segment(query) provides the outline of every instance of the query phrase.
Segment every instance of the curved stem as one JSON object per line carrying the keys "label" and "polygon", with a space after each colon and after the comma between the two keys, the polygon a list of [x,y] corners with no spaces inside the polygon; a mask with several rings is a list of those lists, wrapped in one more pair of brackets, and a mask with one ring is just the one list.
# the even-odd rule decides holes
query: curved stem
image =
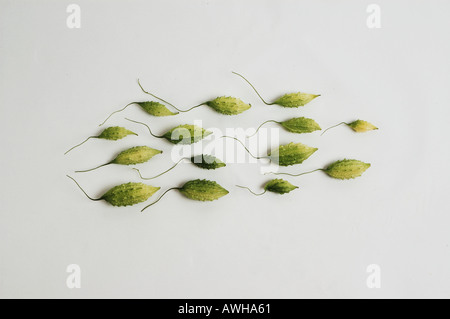
{"label": "curved stem", "polygon": [[99,125],[100,126],[104,125],[109,118],[114,114],[122,111],[126,109],[129,105],[135,104],[138,102],[132,102],[128,104],[123,108],[110,114],[105,120],[104,122]]}
{"label": "curved stem", "polygon": [[318,171],[325,171],[325,169],[318,168],[320,169],[316,169],[311,171],[298,174],[282,173],[267,173],[265,174],[281,175],[286,175],[295,177],[308,174]]}
{"label": "curved stem", "polygon": [[327,132],[328,130],[343,124],[349,125],[347,124],[349,123],[343,122],[340,123],[335,125],[328,128],[322,132],[321,137],[324,133],[325,135],[326,130]]}
{"label": "curved stem", "polygon": [[203,103],[197,105],[190,108],[186,110],[178,110],[181,112],[188,112],[193,109],[194,109],[203,105],[206,105],[207,102],[203,102]]}
{"label": "curved stem", "polygon": [[75,179],[68,175],[65,175],[69,178],[72,179],[81,190],[89,199],[93,201],[98,201],[103,199],[101,198],[96,199],[91,197],[90,197],[78,183]]}
{"label": "curved stem", "polygon": [[89,137],[82,142],[74,146],[64,153],[64,155],[65,155],[71,151],[72,150],[78,147],[79,146],[80,146],[89,140],[89,139],[94,138],[98,138],[98,136],[91,136]]}
{"label": "curved stem", "polygon": [[246,189],[254,195],[256,196],[260,196],[266,193],[267,191],[268,190],[263,190],[265,191],[259,194],[254,192],[249,188],[244,186],[236,185],[236,187],[242,188]]}
{"label": "curved stem", "polygon": [[239,142],[244,148],[248,153],[251,156],[256,159],[257,159],[268,158],[264,156],[262,157],[257,157],[252,154],[249,150],[243,143],[243,142],[238,139],[234,137],[228,136],[223,136],[219,138],[228,138],[233,139]]}
{"label": "curved stem", "polygon": [[264,122],[263,122],[252,135],[247,136],[247,138],[251,137],[257,134],[260,128],[265,124],[270,122],[279,123],[280,123],[280,122],[273,120],[268,120]]}
{"label": "curved stem", "polygon": [[142,86],[140,83],[139,78],[138,80],[138,84],[143,92],[169,105],[175,109],[180,112],[187,112],[195,108],[205,104],[206,102],[195,106],[190,108],[191,109],[186,110],[182,110],[178,108],[169,102],[151,93],[146,91]]}
{"label": "curved stem", "polygon": [[141,211],[142,212],[149,207],[155,204],[160,201],[165,194],[170,191],[175,189],[179,189],[181,188],[173,187],[175,188],[171,188],[164,192],[157,200],[143,208]]}
{"label": "curved stem", "polygon": [[103,164],[94,168],[86,170],[80,171],[75,171],[75,173],[79,173],[92,171],[104,166],[111,164],[112,163],[105,163],[107,164]]}
{"label": "curved stem", "polygon": [[126,120],[136,123],[146,126],[149,132],[153,137],[158,138],[164,138],[164,136],[160,136],[153,134],[149,126],[146,124],[142,122],[137,121],[126,118],[125,118]]}
{"label": "curved stem", "polygon": [[259,97],[263,102],[264,104],[268,105],[272,105],[275,103],[267,103],[262,97],[256,89],[245,77],[238,73],[234,72],[231,72],[234,74],[239,76],[245,80],[253,89]]}
{"label": "curved stem", "polygon": [[190,158],[182,158],[174,165],[170,168],[159,174],[155,176],[148,178],[143,177],[139,169],[135,168],[132,168],[136,171],[137,171],[141,179],[145,180],[149,180],[154,179],[168,172],[176,167],[180,162],[184,160],[188,159]]}

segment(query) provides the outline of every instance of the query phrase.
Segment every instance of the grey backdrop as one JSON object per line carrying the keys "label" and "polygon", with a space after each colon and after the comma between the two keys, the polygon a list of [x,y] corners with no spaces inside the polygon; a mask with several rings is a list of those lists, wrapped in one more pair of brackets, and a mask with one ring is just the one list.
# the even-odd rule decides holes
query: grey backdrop
{"label": "grey backdrop", "polygon": [[[0,297],[142,297],[165,298],[230,297],[245,298],[350,297],[449,297],[449,177],[448,119],[450,115],[448,17],[449,1],[376,1],[381,9],[381,28],[371,29],[366,25],[368,1],[206,1],[0,1],[0,168]],[[144,128],[125,121],[123,117],[144,120],[158,133],[177,125],[201,119],[206,128],[254,127],[266,119],[282,120],[296,116],[314,117],[323,128],[339,122],[365,118],[380,127],[378,131],[359,135],[342,126],[321,137],[319,132],[302,136],[280,131],[280,143],[295,141],[320,148],[305,164],[283,170],[300,173],[345,157],[357,158],[373,165],[360,179],[344,182],[331,179],[321,172],[288,180],[301,187],[287,196],[268,194],[257,198],[233,185],[244,184],[258,191],[270,177],[261,174],[258,163],[229,164],[227,168],[210,172],[185,163],[169,174],[148,183],[165,189],[195,178],[212,178],[231,191],[229,195],[214,203],[191,202],[175,191],[144,213],[138,212],[142,206],[119,208],[88,200],[65,175],[71,172],[91,196],[98,196],[114,185],[139,179],[129,167],[107,167],[92,173],[74,175],[73,171],[101,164],[125,147],[146,144],[166,152],[140,167],[146,175],[154,175],[171,164],[169,143],[149,137]],[[91,141],[64,157],[65,149],[100,131],[97,125],[110,113],[131,101],[148,99],[135,84],[138,76],[147,88],[185,108],[219,95],[233,95],[252,103],[252,109],[236,117],[222,116],[205,107],[176,117],[155,119],[134,106],[112,118],[109,124],[123,125],[141,134],[118,142]],[[245,73],[269,101],[286,92],[301,91],[323,94],[305,108],[291,110],[262,104],[252,90],[230,71]],[[72,263],[81,266],[81,289],[68,289],[66,267]],[[66,24],[68,4],[77,3],[81,9],[81,28],[69,29]],[[374,264],[381,268],[381,289],[369,289],[367,267]]]}

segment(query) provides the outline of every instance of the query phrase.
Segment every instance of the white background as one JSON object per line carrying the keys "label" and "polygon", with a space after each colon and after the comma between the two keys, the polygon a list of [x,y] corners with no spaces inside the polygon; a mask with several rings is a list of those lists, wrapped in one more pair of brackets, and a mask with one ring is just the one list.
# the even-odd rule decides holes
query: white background
{"label": "white background", "polygon": [[[68,1],[1,1],[0,6],[0,170],[0,297],[62,297],[239,298],[360,297],[450,297],[449,162],[450,74],[449,3],[444,1],[377,1],[381,8],[381,29],[370,29],[366,26],[368,1],[180,1],[75,1],[81,8],[81,29],[69,29],[66,25]],[[319,132],[300,136],[280,130],[280,143],[299,142],[320,148],[306,163],[283,169],[292,173],[322,167],[339,158],[357,158],[373,165],[362,177],[351,181],[333,180],[321,172],[288,180],[301,188],[283,197],[272,193],[257,198],[233,185],[242,183],[258,192],[270,177],[261,174],[259,164],[231,164],[217,171],[205,171],[186,163],[164,176],[148,183],[166,189],[200,177],[216,180],[231,193],[212,203],[192,202],[176,192],[169,193],[162,201],[144,213],[138,212],[145,204],[119,209],[102,202],[90,202],[65,175],[70,172],[93,198],[117,184],[139,180],[130,167],[109,166],[90,173],[74,174],[75,169],[86,169],[108,161],[121,150],[136,145],[148,145],[165,151],[140,167],[145,175],[153,175],[170,166],[171,143],[149,137],[145,129],[122,119],[128,117],[145,121],[159,134],[176,125],[202,120],[206,128],[254,127],[266,119],[284,120],[296,116],[312,117],[324,128],[339,122],[366,119],[381,128],[377,131],[359,135],[342,126],[321,137]],[[108,114],[130,102],[148,100],[135,83],[138,77],[146,88],[184,108],[221,95],[234,95],[253,105],[250,110],[236,117],[223,116],[206,107],[174,117],[156,118],[133,106],[112,118],[109,125],[124,125],[141,135],[116,142],[92,140],[66,156],[62,153],[88,136],[101,132],[97,126]],[[288,109],[262,104],[246,83],[230,71],[245,73],[268,101],[293,90],[323,94],[304,108]],[[66,288],[66,266],[77,263],[81,268],[81,289]],[[366,267],[372,264],[381,266],[381,289],[368,289]]]}

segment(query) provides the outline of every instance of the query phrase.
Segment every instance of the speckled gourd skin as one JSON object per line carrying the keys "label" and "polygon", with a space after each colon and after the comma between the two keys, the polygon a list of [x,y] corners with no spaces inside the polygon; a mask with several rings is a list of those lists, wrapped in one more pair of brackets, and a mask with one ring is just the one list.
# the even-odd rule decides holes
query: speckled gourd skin
{"label": "speckled gourd skin", "polygon": [[191,162],[195,165],[203,169],[207,169],[208,170],[220,168],[226,166],[226,164],[217,158],[211,155],[210,155],[202,154],[204,155],[199,155],[191,157]]}
{"label": "speckled gourd skin", "polygon": [[361,161],[352,159],[345,159],[336,162],[328,166],[324,171],[331,177],[344,180],[347,179],[352,179],[360,176],[372,165]]}
{"label": "speckled gourd skin", "polygon": [[162,153],[162,151],[151,148],[147,146],[138,146],[126,150],[120,153],[111,163],[123,165],[132,165],[137,164],[144,163],[151,159],[154,156]]}
{"label": "speckled gourd skin", "polygon": [[264,189],[268,191],[280,194],[284,194],[288,193],[293,190],[298,188],[298,187],[285,180],[281,179],[274,179],[270,181],[265,185]]}
{"label": "speckled gourd skin", "polygon": [[294,118],[284,121],[280,123],[284,128],[290,132],[297,133],[310,133],[319,130],[321,130],[321,128],[318,123],[317,123],[312,119],[307,118],[303,117],[297,117],[299,118]]}
{"label": "speckled gourd skin", "polygon": [[319,149],[318,148],[310,147],[306,145],[299,143],[288,143],[290,144],[283,145],[271,151],[268,155],[271,161],[276,163],[281,166],[288,166],[298,164],[300,164],[311,156],[315,152]]}
{"label": "speckled gourd skin", "polygon": [[190,199],[200,201],[211,201],[216,200],[228,194],[229,192],[217,183],[213,181],[206,180],[202,180],[196,179],[198,180],[193,180],[186,183],[179,190],[183,195]]}
{"label": "speckled gourd skin", "polygon": [[314,99],[321,95],[317,95],[305,93],[296,92],[298,93],[292,93],[286,94],[281,97],[272,104],[276,104],[285,107],[293,108],[303,106],[310,102]]}
{"label": "speckled gourd skin", "polygon": [[212,132],[206,130],[200,127],[193,125],[186,124],[184,125],[180,125],[172,129],[163,135],[167,140],[174,144],[192,144],[197,142],[201,140],[212,133]]}
{"label": "speckled gourd skin", "polygon": [[360,133],[369,131],[373,130],[377,130],[378,128],[372,124],[366,121],[362,120],[357,120],[355,121],[348,124],[346,124],[356,132]]}
{"label": "speckled gourd skin", "polygon": [[141,183],[126,183],[114,187],[105,193],[101,198],[109,203],[114,206],[129,206],[137,204],[145,201],[160,189],[160,187],[155,187]]}
{"label": "speckled gourd skin", "polygon": [[125,128],[116,126],[114,127],[109,127],[102,131],[102,132],[97,138],[109,140],[118,140],[123,138],[129,135],[137,135],[137,134]]}
{"label": "speckled gourd skin", "polygon": [[222,96],[224,97],[218,97],[211,101],[204,103],[209,106],[218,112],[227,115],[236,115],[241,113],[251,108],[251,105],[245,103],[241,100],[237,98],[232,97],[228,97]]}
{"label": "speckled gourd skin", "polygon": [[152,101],[148,101],[144,102],[139,102],[135,104],[137,104],[148,113],[151,115],[160,117],[165,116],[169,116],[176,115],[179,113],[177,112],[172,112],[164,105],[158,102]]}

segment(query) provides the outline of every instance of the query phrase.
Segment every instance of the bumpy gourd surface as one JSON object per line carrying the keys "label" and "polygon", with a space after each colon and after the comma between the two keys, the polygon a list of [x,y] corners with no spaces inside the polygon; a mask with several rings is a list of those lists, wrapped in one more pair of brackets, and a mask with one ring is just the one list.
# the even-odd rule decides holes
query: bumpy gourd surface
{"label": "bumpy gourd surface", "polygon": [[304,106],[305,105],[314,99],[319,96],[320,95],[318,95],[303,93],[297,92],[299,93],[294,93],[286,94],[281,97],[273,103],[284,107],[291,107],[291,108],[295,107]]}
{"label": "bumpy gourd surface", "polygon": [[116,126],[117,127],[109,127],[104,130],[98,137],[98,138],[110,140],[118,140],[123,138],[129,135],[137,135],[137,134],[125,128]]}
{"label": "bumpy gourd surface", "polygon": [[319,130],[321,130],[320,126],[312,119],[307,118],[303,117],[298,117],[300,118],[293,118],[283,122],[281,122],[281,125],[286,129],[291,132],[296,133],[308,133],[313,132]]}
{"label": "bumpy gourd surface", "polygon": [[352,179],[361,176],[372,164],[362,162],[358,160],[345,159],[336,162],[328,166],[325,172],[330,176],[337,179]]}
{"label": "bumpy gourd surface", "polygon": [[205,180],[194,180],[186,183],[179,191],[184,195],[190,199],[200,201],[211,201],[216,200],[228,194],[229,192],[217,183],[213,181]]}
{"label": "bumpy gourd surface", "polygon": [[191,162],[195,165],[203,169],[209,169],[207,170],[220,168],[225,166],[227,165],[217,158],[211,155],[196,155],[198,156],[191,157]]}
{"label": "bumpy gourd surface", "polygon": [[281,194],[289,193],[291,191],[299,187],[293,185],[287,181],[282,179],[273,179],[266,184],[264,188],[265,190],[276,193]]}
{"label": "bumpy gourd surface", "polygon": [[159,187],[155,187],[141,183],[126,183],[114,187],[107,192],[101,198],[114,206],[129,206],[137,204],[145,201],[161,188]]}
{"label": "bumpy gourd surface", "polygon": [[318,148],[314,148],[300,143],[288,143],[290,144],[283,145],[273,150],[268,154],[270,159],[274,162],[281,166],[288,166],[296,164],[301,164],[305,160],[309,158],[312,154],[318,150]]}
{"label": "bumpy gourd surface", "polygon": [[175,144],[192,144],[197,142],[209,135],[213,133],[197,126],[185,124],[186,125],[181,125],[174,128],[164,134],[164,137],[171,142]]}
{"label": "bumpy gourd surface", "polygon": [[231,97],[219,97],[215,99],[206,103],[206,105],[210,106],[216,111],[223,114],[228,115],[236,115],[241,113],[251,108],[251,105],[245,103],[241,100],[237,98]]}
{"label": "bumpy gourd surface", "polygon": [[142,102],[136,103],[140,106],[148,113],[154,116],[169,116],[178,114],[178,112],[175,113],[170,111],[167,107],[162,104],[158,102],[150,101],[146,101],[148,102]]}
{"label": "bumpy gourd surface", "polygon": [[372,124],[366,121],[362,120],[357,120],[353,122],[348,124],[348,126],[352,128],[354,131],[359,133],[361,132],[365,132],[373,130],[377,130],[378,128]]}
{"label": "bumpy gourd surface", "polygon": [[162,153],[162,151],[158,150],[145,146],[137,146],[124,151],[119,154],[111,163],[125,165],[130,165],[144,163],[151,159],[155,155]]}

